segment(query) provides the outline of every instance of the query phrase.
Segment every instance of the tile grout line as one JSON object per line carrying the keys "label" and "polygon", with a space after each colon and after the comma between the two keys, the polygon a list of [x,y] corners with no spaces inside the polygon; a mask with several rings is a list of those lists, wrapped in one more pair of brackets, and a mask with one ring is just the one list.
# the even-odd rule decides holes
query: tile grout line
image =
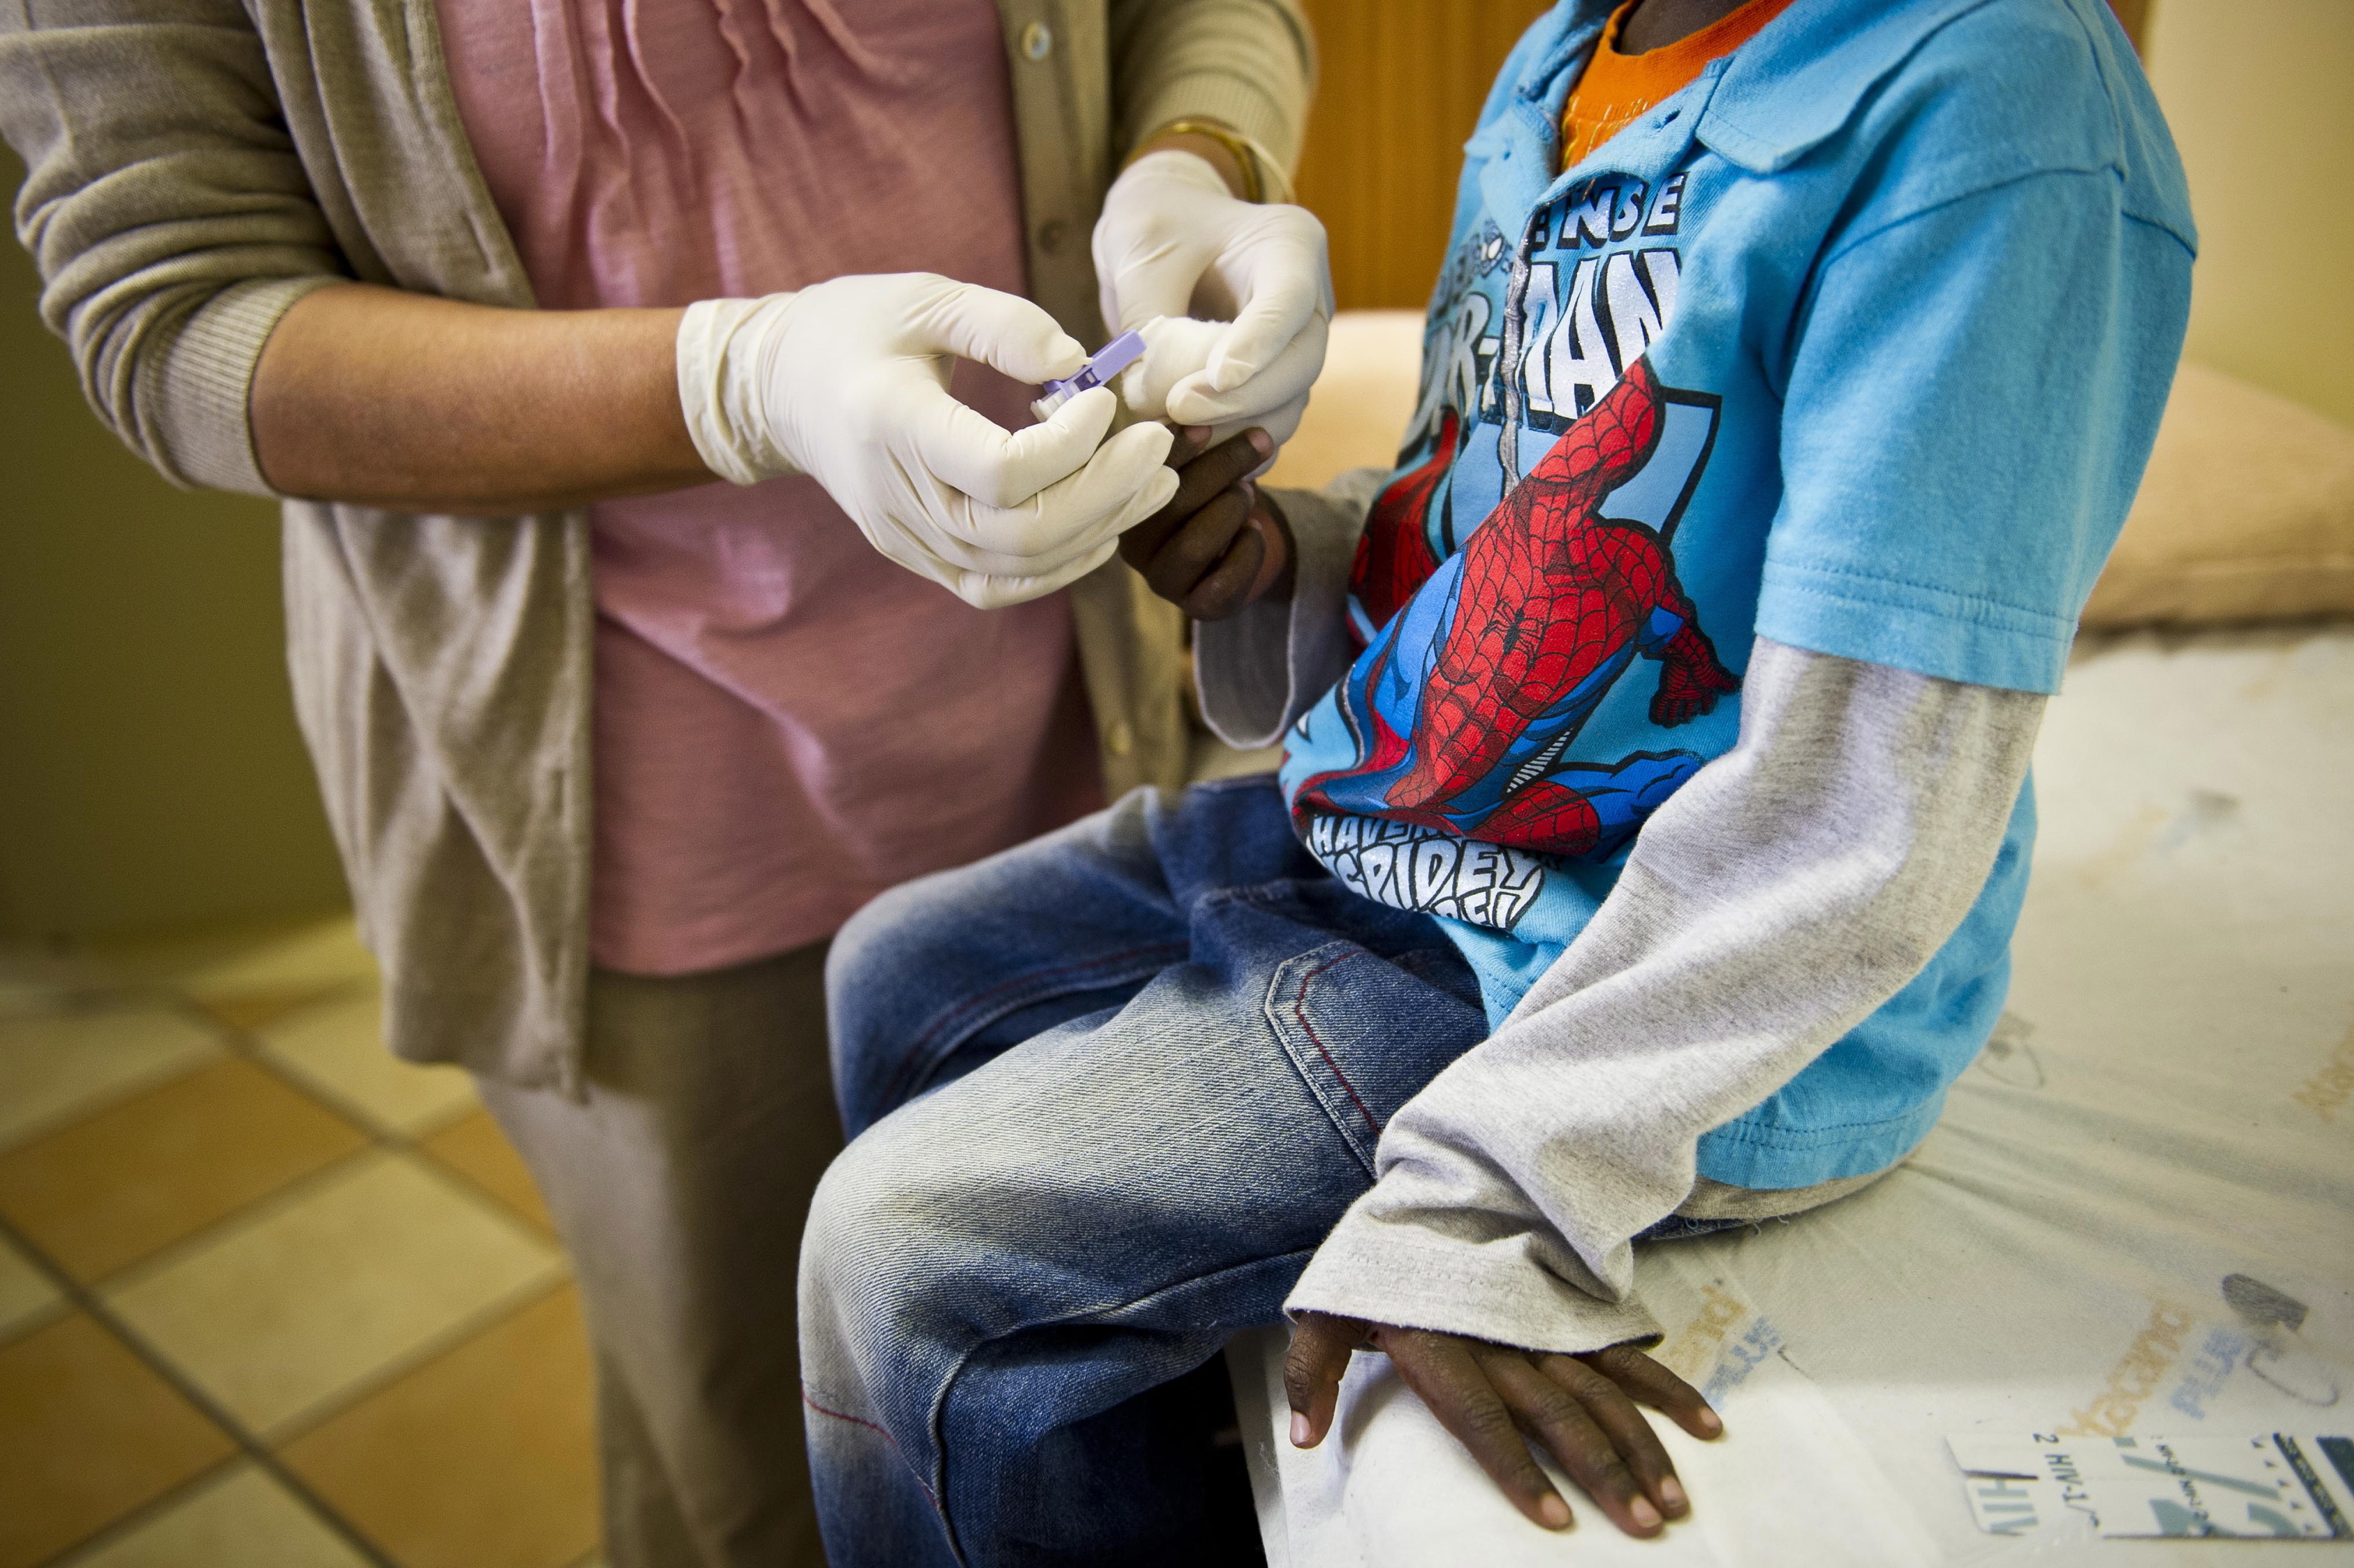
{"label": "tile grout line", "polygon": [[[376,1143],[416,1157],[427,1170],[478,1203],[486,1203],[500,1219],[518,1224],[532,1239],[556,1246],[569,1276],[572,1257],[559,1235],[551,1234],[500,1194],[427,1146],[429,1139],[473,1115],[489,1113],[478,1092],[472,1107],[414,1132],[391,1126],[378,1116],[311,1084],[296,1069],[276,1056],[256,1033],[223,1023],[192,1001],[184,1001],[184,1009],[196,1012],[202,1022],[224,1037],[226,1049],[269,1073],[273,1078],[359,1128]],[[336,991],[350,990],[359,982],[346,982]]]}
{"label": "tile grout line", "polygon": [[[208,1036],[215,1049],[264,1067],[278,1080],[373,1137],[376,1132],[375,1118],[313,1087],[270,1059],[267,1049],[248,1037],[250,1032],[225,1022],[192,998],[158,980],[92,982],[73,988],[64,1005],[47,1008],[27,1017],[78,1017],[149,1008],[194,1024]],[[101,1090],[65,1109],[13,1131],[0,1144],[0,1155],[28,1147],[203,1070],[207,1063],[196,1062],[157,1068]],[[298,1004],[294,1011],[342,997],[369,982],[349,979],[336,981]]]}
{"label": "tile grout line", "polygon": [[[0,1155],[10,1154],[42,1141],[203,1070],[210,1063],[199,1060],[160,1067],[98,1091],[67,1109],[16,1128],[0,1141]],[[239,1054],[234,1046],[217,1041],[210,1043],[222,1056]]]}
{"label": "tile grout line", "polygon": [[[480,1104],[412,1135],[364,1107],[324,1091],[274,1054],[256,1032],[223,1022],[189,996],[165,991],[172,1011],[213,1033],[229,1055],[254,1066],[282,1086],[355,1128],[366,1140],[361,1147],[261,1196],[107,1276],[106,1286],[115,1288],[157,1272],[199,1246],[216,1245],[228,1231],[251,1221],[258,1212],[278,1213],[371,1154],[405,1156],[425,1175],[534,1243],[555,1251],[557,1271],[554,1278],[518,1286],[312,1406],[292,1413],[268,1429],[270,1441],[281,1445],[293,1442],[431,1362],[574,1283],[569,1252],[502,1197],[426,1147],[425,1140],[483,1108]],[[368,982],[348,980],[309,998],[297,1011],[346,995]]]}
{"label": "tile grout line", "polygon": [[[119,1285],[152,1271],[204,1237],[212,1237],[328,1181],[373,1152],[406,1157],[431,1179],[541,1246],[555,1246],[559,1267],[557,1277],[508,1293],[317,1407],[298,1413],[271,1430],[280,1443],[292,1442],[417,1370],[573,1284],[568,1254],[502,1196],[427,1148],[425,1140],[482,1108],[480,1104],[415,1133],[395,1127],[362,1106],[347,1103],[278,1059],[255,1031],[229,1023],[170,985],[153,983],[110,989],[113,999],[156,1007],[198,1027],[231,1059],[242,1060],[362,1134],[363,1145],[109,1274],[106,1281]],[[102,1298],[98,1283],[83,1285],[1,1213],[0,1234],[13,1241],[58,1289],[60,1300],[21,1327],[27,1333],[78,1309],[89,1316],[231,1439],[239,1454],[283,1487],[376,1568],[401,1568],[280,1459],[273,1449],[135,1332]],[[118,1517],[48,1561],[59,1563],[181,1499],[238,1461],[234,1455]],[[295,1011],[346,996],[366,982],[347,979],[307,998]],[[92,1116],[186,1074],[138,1085],[86,1113]],[[600,1545],[580,1561],[596,1562]],[[59,1127],[86,1119],[77,1113]]]}
{"label": "tile grout line", "polygon": [[92,1293],[115,1293],[137,1285],[172,1266],[190,1254],[215,1245],[235,1231],[266,1220],[310,1197],[316,1190],[348,1176],[352,1166],[387,1150],[372,1139],[319,1167],[302,1173],[89,1282]]}
{"label": "tile grout line", "polygon": [[89,1282],[92,1291],[113,1293],[134,1286],[174,1266],[193,1253],[217,1245],[231,1234],[265,1220],[306,1200],[321,1188],[349,1176],[354,1166],[373,1157],[408,1157],[428,1179],[452,1190],[470,1205],[482,1209],[536,1245],[555,1251],[567,1277],[570,1277],[570,1259],[559,1242],[514,1209],[507,1201],[419,1143],[360,1127],[366,1139],[362,1145],[315,1168],[282,1181],[280,1185]]}
{"label": "tile grout line", "polygon": [[[428,1140],[472,1116],[488,1111],[478,1099],[474,1107],[414,1133],[393,1127],[370,1113],[346,1107],[310,1086],[262,1047],[239,1038],[231,1040],[228,1049],[319,1106],[350,1123],[369,1139],[369,1148],[408,1156],[429,1175],[476,1207],[486,1208],[493,1215],[538,1245],[555,1247],[568,1277],[572,1259],[560,1237],[550,1234],[489,1186],[428,1147]],[[365,1148],[294,1180],[294,1184],[312,1181],[330,1170],[369,1150]],[[270,1202],[278,1195],[275,1191],[254,1202]],[[206,1230],[227,1223],[234,1215],[212,1223]],[[143,1259],[124,1270],[144,1266]],[[176,1249],[188,1238],[170,1244]]]}
{"label": "tile grout line", "polygon": [[[406,1157],[427,1176],[539,1247],[553,1248],[557,1267],[555,1277],[517,1287],[311,1407],[292,1413],[269,1429],[269,1440],[281,1446],[295,1442],[408,1376],[576,1283],[570,1255],[559,1238],[549,1235],[500,1194],[428,1148],[426,1140],[486,1107],[480,1104],[412,1134],[367,1109],[324,1090],[274,1054],[256,1031],[222,1022],[192,998],[166,992],[175,1012],[213,1033],[230,1055],[255,1066],[283,1086],[355,1128],[368,1140],[362,1147],[273,1191],[108,1277],[111,1284],[153,1272],[207,1234],[217,1243],[221,1233],[249,1218],[257,1209],[283,1207],[289,1194],[323,1184],[334,1174],[374,1152]],[[351,993],[367,982],[352,980],[340,983],[302,1003],[306,1008]]]}
{"label": "tile grout line", "polygon": [[[274,1208],[289,1192],[313,1188],[375,1151],[406,1155],[536,1239],[545,1239],[504,1201],[368,1111],[325,1094],[276,1059],[254,1032],[228,1022],[175,987],[153,982],[113,990],[114,999],[154,1006],[199,1028],[232,1058],[246,1061],[295,1094],[351,1126],[366,1139],[362,1146],[108,1276],[117,1281],[142,1274],[199,1238],[249,1218],[256,1208]],[[96,1285],[84,1286],[1,1213],[0,1229],[50,1280],[64,1308],[89,1315],[232,1441],[239,1454],[277,1482],[376,1568],[401,1567],[320,1496],[254,1433],[134,1331],[102,1298]],[[68,1555],[155,1510],[220,1472],[233,1458],[207,1468],[66,1549]],[[357,1397],[366,1397],[472,1337],[461,1332],[440,1336],[419,1354],[398,1358],[392,1377],[368,1377]],[[477,1333],[569,1283],[569,1268],[543,1292],[517,1293],[496,1305],[504,1310],[473,1314],[461,1327]],[[359,989],[363,982],[351,979],[325,987],[295,1010],[336,999]],[[309,1431],[356,1402],[338,1399],[295,1431]],[[159,1085],[144,1084],[109,1099],[110,1107]]]}
{"label": "tile grout line", "polygon": [[141,1528],[217,1482],[246,1459],[241,1451],[234,1452],[163,1493],[114,1518],[93,1533],[64,1548],[61,1552],[41,1561],[35,1568],[69,1568],[75,1563],[86,1561],[90,1553],[103,1552],[112,1543],[135,1533]]}
{"label": "tile grout line", "polygon": [[[413,1156],[429,1172],[509,1224],[517,1224],[532,1240],[557,1247],[568,1276],[571,1260],[559,1237],[551,1236],[507,1200],[429,1148],[428,1140],[471,1116],[487,1109],[477,1096],[474,1106],[414,1132],[395,1127],[366,1108],[309,1081],[301,1071],[278,1057],[256,1032],[225,1023],[191,999],[175,996],[175,1011],[217,1035],[227,1052],[262,1070],[275,1081],[356,1128],[375,1146]],[[307,1007],[356,989],[363,981],[345,981],[302,1005]],[[308,1182],[365,1150],[358,1150],[294,1181]],[[145,1266],[149,1259],[141,1259],[118,1273]],[[222,1224],[236,1216],[224,1216],[204,1229]],[[274,1192],[255,1202],[268,1202],[278,1194]],[[176,1249],[189,1237],[170,1244]]]}
{"label": "tile grout line", "polygon": [[[290,1492],[375,1568],[402,1567],[345,1519],[228,1412],[133,1330],[90,1288],[80,1284],[5,1216],[0,1214],[0,1233],[49,1277],[52,1285],[75,1307],[107,1330],[151,1371],[229,1438],[244,1456]],[[215,1465],[164,1495],[173,1496],[221,1468]],[[87,1544],[93,1535],[65,1549],[69,1552]]]}
{"label": "tile grout line", "polygon": [[[461,1188],[462,1198],[520,1227],[534,1243],[555,1253],[554,1275],[527,1280],[493,1298],[418,1344],[398,1353],[313,1404],[289,1414],[257,1436],[278,1446],[293,1441],[428,1364],[574,1283],[569,1257],[556,1242],[514,1215],[504,1201],[421,1150],[408,1150],[429,1180]],[[400,1146],[370,1142],[325,1166],[300,1177],[84,1287],[94,1299],[136,1286],[192,1254],[217,1245],[233,1233],[292,1207],[370,1157],[395,1159],[404,1152]],[[75,1301],[69,1298],[39,1310],[42,1318],[73,1308]],[[42,1322],[7,1335],[13,1342]],[[11,1234],[5,1215],[0,1213],[0,1234]],[[42,1257],[63,1277],[62,1267]]]}
{"label": "tile grout line", "polygon": [[311,1405],[292,1412],[268,1429],[268,1441],[279,1446],[290,1446],[440,1359],[451,1354],[573,1285],[567,1269],[545,1281],[526,1283],[477,1308],[419,1344],[387,1360],[343,1388],[333,1391]]}

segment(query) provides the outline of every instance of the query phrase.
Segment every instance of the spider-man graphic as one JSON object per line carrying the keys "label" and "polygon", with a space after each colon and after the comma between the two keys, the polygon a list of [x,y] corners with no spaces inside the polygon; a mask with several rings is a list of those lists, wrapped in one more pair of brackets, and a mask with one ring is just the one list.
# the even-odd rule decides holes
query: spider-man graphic
{"label": "spider-man graphic", "polygon": [[1431,459],[1394,481],[1374,504],[1352,573],[1352,590],[1378,630],[1340,691],[1340,710],[1357,745],[1355,764],[1303,779],[1293,802],[1303,821],[1317,810],[1376,817],[1582,860],[1606,858],[1702,764],[1692,752],[1638,753],[1609,765],[1567,759],[1565,750],[1638,652],[1663,664],[1649,715],[1661,727],[1687,723],[1739,686],[1700,627],[1659,534],[1643,524],[1600,515],[1603,498],[1638,473],[1657,450],[1664,422],[1662,388],[1645,357],[1570,428],[1446,562],[1437,562],[1426,535],[1430,502],[1457,451],[1458,416],[1447,413]]}

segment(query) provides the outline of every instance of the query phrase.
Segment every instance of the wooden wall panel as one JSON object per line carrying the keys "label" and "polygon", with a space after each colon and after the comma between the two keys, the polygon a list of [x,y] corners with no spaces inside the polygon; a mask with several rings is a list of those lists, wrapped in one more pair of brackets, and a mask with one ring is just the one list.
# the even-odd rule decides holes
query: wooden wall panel
{"label": "wooden wall panel", "polygon": [[[1319,214],[1329,230],[1336,292],[1341,308],[1422,308],[1437,273],[1460,168],[1461,149],[1500,62],[1527,26],[1549,7],[1548,0],[1305,0],[1321,53],[1320,81],[1297,181],[1301,201]],[[2110,0],[2137,38],[2149,0]]]}
{"label": "wooden wall panel", "polygon": [[1341,308],[1424,307],[1441,261],[1465,142],[1500,64],[1529,24],[1549,7],[1545,0],[1306,0],[1321,56],[1320,81],[1297,181],[1302,203],[1317,212],[1329,229],[1336,295]]}

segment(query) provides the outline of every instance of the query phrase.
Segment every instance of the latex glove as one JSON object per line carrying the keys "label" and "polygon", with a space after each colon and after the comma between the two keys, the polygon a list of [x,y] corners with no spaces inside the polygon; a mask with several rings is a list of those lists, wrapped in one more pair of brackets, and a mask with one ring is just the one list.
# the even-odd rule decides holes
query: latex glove
{"label": "latex glove", "polygon": [[1296,206],[1246,203],[1232,196],[1215,168],[1192,154],[1172,151],[1150,154],[1126,168],[1110,189],[1092,239],[1104,319],[1119,330],[1140,327],[1156,316],[1215,318],[1227,323],[1199,367],[1170,385],[1163,407],[1131,407],[1140,417],[1212,428],[1218,438],[1251,424],[1267,429],[1279,445],[1295,429],[1322,361],[1333,306],[1324,230],[1313,215]]}
{"label": "latex glove", "polygon": [[1179,316],[1156,316],[1136,327],[1147,344],[1143,356],[1119,376],[1116,384],[1129,410],[1139,418],[1166,418],[1179,424],[1168,411],[1168,402],[1180,383],[1202,379],[1213,355],[1233,323]]}
{"label": "latex glove", "polygon": [[1075,373],[1086,354],[1040,307],[1018,297],[928,274],[851,276],[764,299],[705,301],[687,309],[677,334],[677,366],[683,407],[698,451],[714,471],[739,485],[801,471],[815,477],[881,554],[984,609],[1036,599],[1091,571],[1115,552],[1119,533],[1166,504],[1178,481],[1164,465],[1172,435],[1163,427],[1140,423],[1105,441],[1119,404],[1108,387],[1074,397],[1045,422],[1010,433],[948,393],[953,358],[974,358],[1031,384]]}

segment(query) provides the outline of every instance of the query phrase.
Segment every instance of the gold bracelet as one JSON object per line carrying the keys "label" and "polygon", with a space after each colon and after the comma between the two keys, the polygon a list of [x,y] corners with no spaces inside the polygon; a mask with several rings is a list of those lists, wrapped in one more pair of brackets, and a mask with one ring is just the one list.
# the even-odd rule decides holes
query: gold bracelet
{"label": "gold bracelet", "polygon": [[1217,122],[1182,118],[1164,124],[1141,140],[1140,147],[1166,135],[1196,134],[1218,143],[1234,159],[1242,173],[1245,188],[1243,199],[1257,205],[1269,200],[1267,176],[1271,175],[1278,186],[1274,199],[1289,201],[1290,187],[1279,165],[1256,141]]}

